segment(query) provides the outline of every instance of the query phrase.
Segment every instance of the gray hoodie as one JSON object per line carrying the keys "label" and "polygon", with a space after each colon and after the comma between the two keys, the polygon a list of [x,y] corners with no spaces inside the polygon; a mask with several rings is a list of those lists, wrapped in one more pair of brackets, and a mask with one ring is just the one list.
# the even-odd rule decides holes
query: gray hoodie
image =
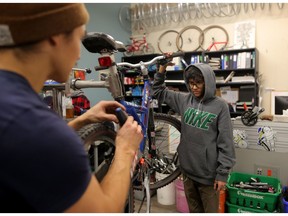
{"label": "gray hoodie", "polygon": [[179,155],[180,166],[183,172],[190,178],[197,182],[207,185],[213,185],[215,180],[226,182],[230,169],[235,165],[235,151],[233,141],[233,132],[228,105],[222,98],[215,96],[216,88],[215,74],[209,65],[200,63],[189,66],[196,67],[203,73],[205,84],[205,93],[202,99],[200,100],[194,96],[189,87],[188,82],[185,77],[186,69],[184,72],[184,79],[189,93],[168,90],[164,82],[166,74],[156,73],[152,89],[155,97],[159,100],[163,101],[175,111],[181,115],[181,140],[177,150]]}

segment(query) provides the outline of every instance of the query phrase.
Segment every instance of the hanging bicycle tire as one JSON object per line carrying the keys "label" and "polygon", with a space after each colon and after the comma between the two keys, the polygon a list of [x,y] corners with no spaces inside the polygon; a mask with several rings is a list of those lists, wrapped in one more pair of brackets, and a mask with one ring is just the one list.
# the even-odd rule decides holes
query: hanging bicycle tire
{"label": "hanging bicycle tire", "polygon": [[[203,50],[207,50],[209,47],[211,48],[207,51],[212,51],[212,49],[214,46],[210,47],[213,42],[214,43],[217,48],[216,50],[224,50],[227,45],[228,45],[229,41],[229,36],[227,31],[222,27],[218,25],[210,25],[203,30],[203,38],[201,46]],[[220,44],[217,44],[218,43]]]}
{"label": "hanging bicycle tire", "polygon": [[[175,52],[179,51],[176,44],[176,39],[179,33],[175,30],[168,30],[164,32],[159,36],[157,43],[159,51],[164,54],[164,53],[171,52]],[[181,37],[180,40],[180,47],[182,48],[183,41]]]}
{"label": "hanging bicycle tire", "polygon": [[176,45],[178,49],[179,50],[183,52],[189,52],[198,50],[201,46],[203,42],[204,37],[203,35],[203,31],[199,27],[194,25],[190,25],[182,29],[179,33],[176,38]]}

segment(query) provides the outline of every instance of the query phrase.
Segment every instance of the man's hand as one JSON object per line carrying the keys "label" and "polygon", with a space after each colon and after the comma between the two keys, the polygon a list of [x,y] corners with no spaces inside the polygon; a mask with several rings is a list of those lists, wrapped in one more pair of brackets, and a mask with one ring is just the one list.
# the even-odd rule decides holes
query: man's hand
{"label": "man's hand", "polygon": [[101,101],[98,103],[82,115],[82,116],[90,121],[90,123],[96,123],[106,121],[112,121],[116,123],[118,123],[118,119],[115,113],[116,108],[120,107],[122,110],[126,110],[124,106],[121,104],[115,101]]}
{"label": "man's hand", "polygon": [[141,126],[137,123],[132,116],[128,116],[127,120],[117,133],[116,139],[115,144],[116,142],[116,149],[117,153],[122,152],[119,154],[115,154],[115,157],[125,157],[129,156],[134,157],[135,153],[138,149],[140,143],[143,138],[142,130]]}
{"label": "man's hand", "polygon": [[116,108],[120,107],[121,109],[126,110],[124,106],[119,103],[115,101],[101,101],[98,103],[83,114],[75,119],[69,122],[68,125],[76,130],[77,130],[86,125],[92,123],[97,123],[105,121],[112,121],[116,123],[118,123],[118,119],[116,116],[115,112]]}
{"label": "man's hand", "polygon": [[160,64],[159,70],[158,72],[160,73],[164,73],[166,70],[167,66],[173,66],[176,64],[172,62],[172,59],[174,58],[170,57],[173,53],[174,52],[167,52],[169,53],[164,53],[164,55],[165,55],[167,59],[165,64],[161,65],[163,64]]}
{"label": "man's hand", "polygon": [[215,181],[214,184],[214,189],[218,191],[223,190],[226,188],[226,182],[219,181]]}

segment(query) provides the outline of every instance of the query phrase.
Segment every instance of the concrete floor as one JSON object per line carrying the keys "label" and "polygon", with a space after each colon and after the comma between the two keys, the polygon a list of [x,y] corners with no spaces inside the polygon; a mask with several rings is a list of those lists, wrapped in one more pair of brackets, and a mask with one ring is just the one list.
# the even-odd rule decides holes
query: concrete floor
{"label": "concrete floor", "polygon": [[[176,204],[172,205],[162,205],[158,203],[157,198],[157,194],[156,194],[151,197],[151,204],[150,213],[179,213],[179,211],[177,211]],[[141,201],[136,199],[135,200],[135,213],[146,213],[147,211],[147,206],[146,199],[144,202],[141,208],[140,209]]]}

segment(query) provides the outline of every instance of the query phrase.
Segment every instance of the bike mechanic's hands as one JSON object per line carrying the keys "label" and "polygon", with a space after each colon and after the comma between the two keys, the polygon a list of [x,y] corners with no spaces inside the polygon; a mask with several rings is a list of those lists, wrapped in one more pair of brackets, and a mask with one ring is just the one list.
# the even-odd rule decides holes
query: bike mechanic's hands
{"label": "bike mechanic's hands", "polygon": [[124,106],[119,103],[115,101],[101,101],[98,103],[83,114],[69,122],[68,121],[68,125],[76,130],[78,130],[84,126],[93,123],[98,123],[106,121],[114,121],[115,123],[119,123],[118,119],[116,116],[115,112],[116,108],[120,107],[121,109],[126,110]]}
{"label": "bike mechanic's hands", "polygon": [[128,116],[128,117],[125,123],[119,130],[117,134],[115,142],[116,146],[116,152],[115,157],[120,158],[124,157],[129,157],[129,156],[133,157],[135,156],[135,152],[137,152],[140,143],[143,138],[142,130],[141,126],[137,123],[132,116]]}
{"label": "bike mechanic's hands", "polygon": [[215,181],[214,184],[214,189],[218,191],[223,190],[226,188],[226,182],[220,181]]}
{"label": "bike mechanic's hands", "polygon": [[168,53],[164,53],[164,54],[166,58],[167,63],[163,64],[165,65],[160,64],[159,71],[159,73],[164,73],[166,70],[167,66],[173,66],[176,64],[172,62],[173,57],[172,59],[171,54],[172,56],[173,52],[166,52]]}
{"label": "bike mechanic's hands", "polygon": [[124,106],[121,104],[115,101],[100,101],[94,106],[88,110],[88,111],[81,115],[85,118],[91,123],[95,123],[107,121],[112,121],[116,123],[119,123],[117,116],[116,117],[115,112],[116,108],[120,107],[121,109],[126,110]]}

